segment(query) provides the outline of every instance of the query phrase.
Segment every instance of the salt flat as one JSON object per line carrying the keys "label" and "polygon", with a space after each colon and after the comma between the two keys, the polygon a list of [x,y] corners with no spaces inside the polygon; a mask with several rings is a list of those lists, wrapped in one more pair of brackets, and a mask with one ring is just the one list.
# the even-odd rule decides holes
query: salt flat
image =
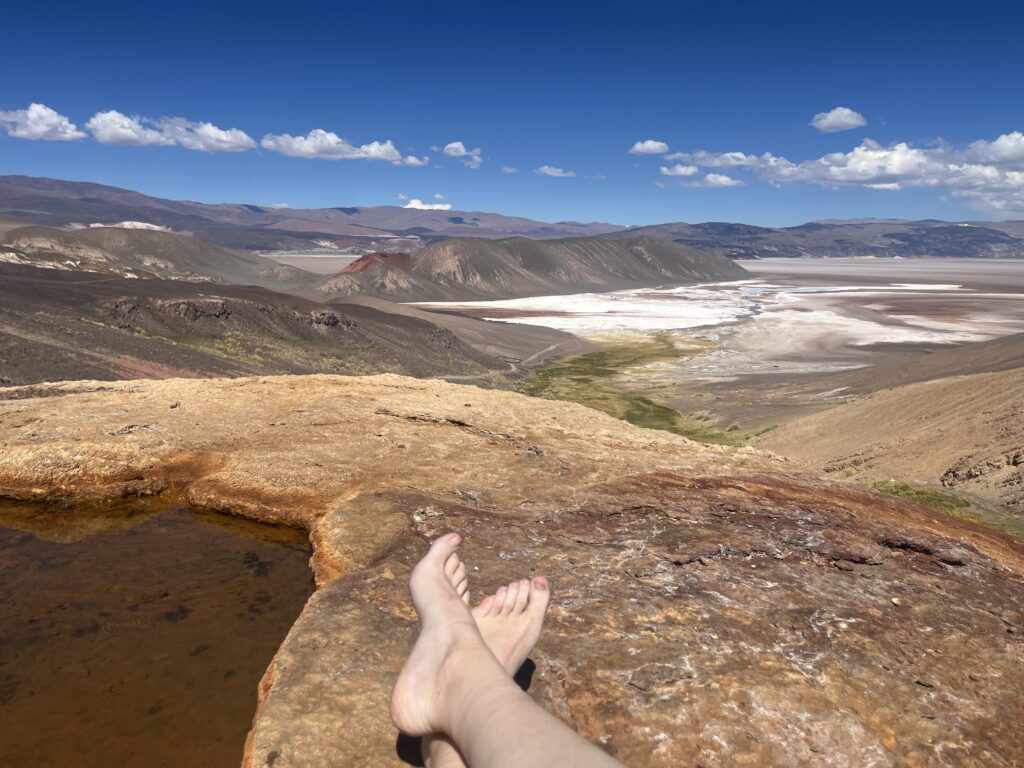
{"label": "salt flat", "polygon": [[[962,259],[837,259],[803,260],[781,259],[743,262],[754,277],[750,280],[689,286],[527,298],[502,301],[433,304],[429,306],[490,319],[554,327],[597,341],[643,339],[654,333],[670,333],[688,353],[633,368],[619,377],[624,388],[643,389],[684,413],[709,410],[724,421],[759,427],[827,404],[802,390],[797,398],[779,398],[780,387],[805,378],[882,363],[904,362],[926,352],[995,338],[1024,331],[1024,262]],[[701,342],[704,351],[692,354],[694,341]]]}

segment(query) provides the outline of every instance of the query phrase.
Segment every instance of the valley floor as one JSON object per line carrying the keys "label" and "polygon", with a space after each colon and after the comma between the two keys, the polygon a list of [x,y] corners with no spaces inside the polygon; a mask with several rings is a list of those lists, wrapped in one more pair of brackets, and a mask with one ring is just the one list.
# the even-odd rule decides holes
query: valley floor
{"label": "valley floor", "polygon": [[[573,332],[600,346],[600,351],[549,362],[518,388],[530,394],[582,403],[643,426],[665,429],[697,439],[730,444],[755,444],[766,432],[774,448],[824,470],[845,437],[832,435],[830,451],[787,451],[787,424],[880,391],[916,382],[1024,367],[1024,320],[1024,262],[935,259],[905,260],[855,259],[803,260],[780,259],[744,262],[755,280],[687,287],[444,305],[446,310],[515,323],[548,325]],[[873,458],[882,463],[885,451],[877,447],[902,438],[896,422],[880,417],[871,423],[867,410],[861,415],[860,440],[874,446]],[[981,435],[970,445],[934,472],[895,467],[896,479],[941,486],[952,464],[981,448],[988,436]],[[840,470],[847,476],[878,482],[880,469],[862,473],[857,462]],[[933,429],[941,433],[976,415],[971,408]],[[982,500],[1007,504],[1003,494],[977,484]],[[1024,434],[1000,441],[1013,461],[1015,440],[1024,448]]]}

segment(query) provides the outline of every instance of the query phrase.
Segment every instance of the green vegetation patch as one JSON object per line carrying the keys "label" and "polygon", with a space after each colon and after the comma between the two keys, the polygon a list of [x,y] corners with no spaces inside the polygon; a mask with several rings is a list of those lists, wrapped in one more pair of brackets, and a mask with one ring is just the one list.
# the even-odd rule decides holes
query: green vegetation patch
{"label": "green vegetation patch", "polygon": [[955,495],[925,487],[892,480],[875,482],[871,486],[876,490],[912,501],[926,507],[945,513],[975,519],[975,516],[965,512],[972,506],[969,502]]}
{"label": "green vegetation patch", "polygon": [[1024,540],[1024,520],[1006,510],[981,503],[976,500],[969,501],[953,494],[918,485],[912,485],[898,481],[889,480],[872,483],[872,487],[879,491],[910,500],[937,511],[965,520],[994,528]]}
{"label": "green vegetation patch", "polygon": [[516,386],[516,391],[541,398],[573,402],[590,407],[641,427],[663,430],[704,442],[734,445],[747,445],[754,437],[735,429],[723,431],[717,428],[713,417],[703,414],[686,416],[673,409],[655,402],[651,396],[652,389],[638,389],[624,380],[622,374],[630,369],[658,362],[677,359],[703,351],[702,347],[692,345],[682,346],[669,333],[657,333],[637,340],[609,342],[599,351],[557,359],[536,368],[530,377]]}

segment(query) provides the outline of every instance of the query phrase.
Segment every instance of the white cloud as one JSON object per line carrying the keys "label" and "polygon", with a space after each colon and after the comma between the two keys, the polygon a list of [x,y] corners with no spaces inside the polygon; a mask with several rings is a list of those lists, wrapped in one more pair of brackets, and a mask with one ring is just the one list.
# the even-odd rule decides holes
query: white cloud
{"label": "white cloud", "polygon": [[181,117],[170,117],[154,120],[137,116],[129,116],[115,110],[96,113],[85,125],[99,143],[123,146],[168,146],[177,145],[190,150],[209,152],[239,152],[254,149],[257,143],[245,132],[236,128],[222,129],[208,122],[194,122]]}
{"label": "white cloud", "polygon": [[222,129],[208,122],[192,122],[182,117],[160,119],[157,124],[165,136],[171,139],[175,143],[187,149],[208,152],[239,152],[256,148],[256,142],[245,132],[235,128]]}
{"label": "white cloud", "polygon": [[868,125],[866,119],[859,113],[849,108],[840,106],[826,112],[817,113],[812,119],[810,124],[821,132],[828,133],[850,130]]}
{"label": "white cloud", "polygon": [[441,193],[435,193],[434,195],[434,199],[439,200],[444,200],[446,196]]}
{"label": "white cloud", "polygon": [[688,165],[676,164],[672,166],[660,166],[660,174],[666,176],[691,176],[696,174],[699,170],[697,166],[693,165]]}
{"label": "white cloud", "polygon": [[443,153],[447,156],[457,158],[463,158],[465,166],[472,169],[478,169],[482,163],[482,151],[479,147],[468,150],[462,141],[453,141],[444,146]]}
{"label": "white cloud", "polygon": [[403,193],[399,193],[396,195],[396,199],[403,201],[409,200],[409,196]]}
{"label": "white cloud", "polygon": [[335,133],[319,129],[313,129],[305,136],[280,135],[266,134],[259,144],[265,149],[289,156],[313,159],[345,160],[354,159],[379,160],[395,162],[403,159],[401,154],[390,140],[382,142],[374,141],[357,147]]}
{"label": "white cloud", "polygon": [[269,207],[273,209],[287,209],[291,208],[290,204],[285,202],[278,203],[272,204]]}
{"label": "white cloud", "polygon": [[654,154],[666,154],[669,150],[669,146],[664,142],[651,139],[647,139],[642,141],[638,141],[627,151],[631,154],[639,155]]}
{"label": "white cloud", "polygon": [[502,173],[507,174],[513,174],[518,173],[518,168],[510,166],[503,166],[501,169]]}
{"label": "white cloud", "polygon": [[743,181],[733,178],[727,175],[715,173],[707,173],[701,180],[690,182],[686,185],[691,187],[720,188],[735,187],[744,185]]}
{"label": "white cloud", "polygon": [[701,150],[696,152],[677,152],[667,156],[666,159],[670,161],[682,161],[704,167],[739,167],[756,165],[760,160],[758,156],[745,154],[741,152],[712,153]]}
{"label": "white cloud", "polygon": [[535,174],[546,176],[560,178],[575,177],[576,173],[573,171],[547,165],[543,165],[533,170]]}
{"label": "white cloud", "polygon": [[[875,190],[892,191],[908,188],[928,188],[948,190],[954,198],[967,199],[982,210],[999,215],[1024,215],[1024,133],[1013,131],[991,141],[979,140],[960,147],[944,143],[926,147],[916,147],[904,141],[885,146],[868,138],[849,151],[828,153],[820,157],[797,162],[769,153],[755,155],[738,152],[715,153],[705,152],[677,153],[679,158],[706,168],[733,167],[748,170],[772,184],[807,183],[832,188],[856,186]],[[716,185],[706,176],[702,186]]]}
{"label": "white cloud", "polygon": [[128,116],[115,110],[96,113],[85,125],[97,142],[121,146],[147,146],[154,145],[169,146],[175,144],[174,139],[159,130],[143,125],[143,118]]}
{"label": "white cloud", "polygon": [[998,165],[1009,164],[1024,164],[1024,133],[1017,131],[1000,136],[992,142],[981,140],[971,143],[968,147],[967,156],[973,161]]}
{"label": "white cloud", "polygon": [[422,167],[428,165],[430,160],[429,156],[417,157],[418,156],[409,155],[397,161],[394,161],[394,164],[412,167]]}
{"label": "white cloud", "polygon": [[0,125],[11,137],[33,140],[60,141],[70,141],[82,139],[87,135],[67,118],[46,105],[32,102],[26,110],[0,111]]}
{"label": "white cloud", "polygon": [[425,203],[421,200],[416,198],[411,198],[402,208],[421,210],[437,210],[446,211],[451,209],[452,205],[448,203],[437,203],[435,204]]}

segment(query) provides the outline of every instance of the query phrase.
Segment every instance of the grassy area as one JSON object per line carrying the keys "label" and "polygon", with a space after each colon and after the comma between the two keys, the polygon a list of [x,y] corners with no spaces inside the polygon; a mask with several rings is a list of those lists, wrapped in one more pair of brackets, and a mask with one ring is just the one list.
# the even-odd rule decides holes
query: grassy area
{"label": "grassy area", "polygon": [[898,481],[889,480],[872,483],[874,489],[918,503],[935,510],[952,516],[998,529],[1018,538],[1024,539],[1024,520],[1002,509],[962,498],[953,494],[930,488],[926,486],[914,485]]}
{"label": "grassy area", "polygon": [[625,380],[623,374],[632,368],[691,355],[703,349],[695,346],[680,346],[670,333],[658,333],[636,340],[609,342],[599,351],[557,359],[536,368],[528,379],[518,384],[516,390],[522,393],[547,399],[570,401],[590,407],[642,427],[667,431],[704,442],[734,445],[746,445],[755,437],[734,428],[728,430],[718,429],[712,416],[706,414],[684,415],[673,409],[655,402],[650,395],[652,390],[639,389]]}
{"label": "grassy area", "polygon": [[969,502],[955,495],[922,486],[911,485],[906,483],[892,480],[873,482],[872,487],[876,490],[895,496],[906,499],[935,510],[949,514],[968,516],[963,514],[972,506]]}

